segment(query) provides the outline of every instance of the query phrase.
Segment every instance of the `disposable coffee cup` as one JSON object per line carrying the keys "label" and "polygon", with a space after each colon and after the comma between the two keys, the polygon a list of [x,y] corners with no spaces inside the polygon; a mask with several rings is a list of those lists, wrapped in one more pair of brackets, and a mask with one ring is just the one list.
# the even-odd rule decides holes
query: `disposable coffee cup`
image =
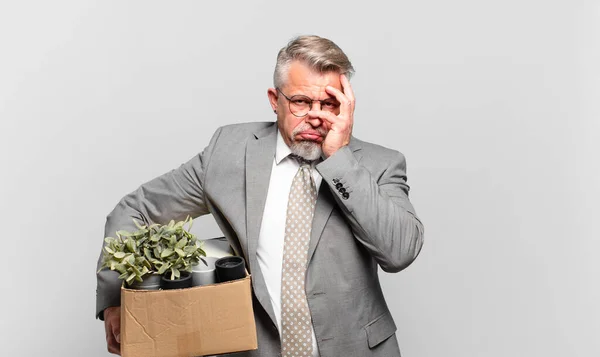
{"label": "disposable coffee cup", "polygon": [[171,280],[170,275],[171,277],[171,272],[169,272],[162,276],[161,283],[161,287],[163,290],[180,289],[188,288],[192,286],[192,275],[186,272],[181,272],[180,278],[178,279]]}
{"label": "disposable coffee cup", "polygon": [[192,286],[196,286],[209,285],[217,283],[216,271],[215,264],[219,258],[215,257],[201,257],[198,265],[192,266]]}
{"label": "disposable coffee cup", "polygon": [[244,278],[246,276],[245,263],[244,258],[237,256],[227,256],[229,257],[224,257],[216,261],[215,264],[218,282],[225,282]]}

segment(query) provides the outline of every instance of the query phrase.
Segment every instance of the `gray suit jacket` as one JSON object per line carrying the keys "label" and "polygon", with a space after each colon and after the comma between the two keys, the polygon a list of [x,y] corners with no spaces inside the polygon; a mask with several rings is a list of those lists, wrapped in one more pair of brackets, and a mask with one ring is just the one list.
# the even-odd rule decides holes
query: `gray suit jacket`
{"label": "gray suit jacket", "polygon": [[[350,144],[317,165],[316,169],[323,178],[316,205],[308,256],[308,264],[305,288],[321,357],[345,356],[350,357],[380,356],[385,357],[401,356],[395,334],[396,326],[385,302],[378,278],[378,265],[386,272],[397,272],[407,267],[418,255],[423,243],[423,227],[409,201],[405,159],[401,153],[352,138]],[[259,350],[240,353],[234,356],[280,356],[280,339],[268,293],[256,256],[260,227],[276,145],[277,125],[272,122],[231,125],[219,128],[204,151],[176,169],[144,184],[135,191],[123,198],[107,218],[105,237],[120,229],[134,229],[132,218],[149,223],[160,223],[208,214],[212,214],[235,251],[246,259],[252,277],[253,295]],[[97,317],[107,307],[120,305],[119,282],[114,272],[104,270],[97,274]],[[348,195],[346,199],[333,180],[339,179]]]}

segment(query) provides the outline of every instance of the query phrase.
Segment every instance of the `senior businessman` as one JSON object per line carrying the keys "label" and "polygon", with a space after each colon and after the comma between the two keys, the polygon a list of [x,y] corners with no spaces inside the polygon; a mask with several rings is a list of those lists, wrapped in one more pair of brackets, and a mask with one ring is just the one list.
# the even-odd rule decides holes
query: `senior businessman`
{"label": "senior businessman", "polygon": [[[423,242],[423,226],[409,200],[405,158],[400,152],[360,140],[352,136],[355,99],[349,80],[354,70],[346,54],[332,41],[316,36],[299,36],[279,51],[274,73],[274,87],[267,90],[268,99],[276,117],[276,122],[257,122],[225,126],[218,129],[205,149],[183,165],[143,185],[122,199],[107,218],[105,236],[133,225],[132,218],[148,223],[159,223],[212,214],[236,253],[245,258],[251,275],[259,350],[239,353],[234,356],[331,357],[400,356],[395,323],[386,304],[378,278],[378,267],[387,272],[399,272],[412,263],[420,252]],[[97,317],[104,320],[109,351],[119,354],[120,310],[120,282],[110,270],[101,270],[97,275]]]}

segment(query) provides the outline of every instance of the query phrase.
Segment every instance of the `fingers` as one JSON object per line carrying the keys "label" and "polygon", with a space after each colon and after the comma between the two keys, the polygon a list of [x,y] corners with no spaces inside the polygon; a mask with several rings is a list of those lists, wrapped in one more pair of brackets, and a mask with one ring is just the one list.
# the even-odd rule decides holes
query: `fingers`
{"label": "fingers", "polygon": [[329,94],[334,96],[340,104],[340,109],[341,107],[340,114],[342,114],[346,112],[352,105],[352,103],[348,97],[346,95],[336,88],[331,86],[327,86],[325,89]]}
{"label": "fingers", "polygon": [[355,105],[355,99],[354,94],[349,81],[346,76],[342,74],[340,77],[343,92],[332,86],[327,86],[326,90],[329,94],[334,96],[340,103],[340,115],[347,118],[352,117]]}
{"label": "fingers", "polygon": [[108,333],[110,334],[107,334],[107,344],[108,352],[115,354],[120,355],[120,344],[116,341],[115,337],[112,333]]}
{"label": "fingers", "polygon": [[110,307],[106,309],[104,314],[105,318],[105,326],[107,323],[113,335],[118,343],[120,343],[120,316],[121,314],[120,307]]}
{"label": "fingers", "polygon": [[113,323],[112,326],[112,333],[116,341],[116,342],[120,344],[120,323]]}
{"label": "fingers", "polygon": [[340,77],[340,81],[342,85],[342,92],[336,88],[331,86],[327,86],[326,89],[331,94],[335,96],[337,100],[341,103],[348,102],[354,104],[355,100],[354,93],[349,81],[346,76],[342,74]]}
{"label": "fingers", "polygon": [[120,344],[117,340],[115,334],[113,333],[113,329],[112,325],[109,321],[105,320],[106,339],[107,343],[108,352],[115,354],[120,355]]}
{"label": "fingers", "polygon": [[311,118],[318,118],[325,121],[329,126],[340,123],[343,119],[340,119],[339,117],[332,113],[327,111],[310,111],[306,114]]}
{"label": "fingers", "polygon": [[111,307],[104,310],[105,324],[105,328],[108,351],[114,354],[120,355],[120,307]]}
{"label": "fingers", "polygon": [[340,78],[344,94],[347,96],[350,101],[354,103],[355,101],[353,90],[347,77],[343,74],[339,76],[341,77]]}

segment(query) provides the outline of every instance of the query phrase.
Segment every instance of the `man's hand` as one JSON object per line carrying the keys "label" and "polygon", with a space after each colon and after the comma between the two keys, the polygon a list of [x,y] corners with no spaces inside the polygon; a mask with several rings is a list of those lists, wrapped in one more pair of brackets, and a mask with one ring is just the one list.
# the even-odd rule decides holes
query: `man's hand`
{"label": "man's hand", "polygon": [[120,355],[120,321],[121,311],[120,307],[109,307],[104,310],[104,317],[105,327],[107,346],[109,352],[115,354]]}
{"label": "man's hand", "polygon": [[340,148],[349,144],[352,132],[355,103],[354,93],[346,76],[342,74],[340,76],[343,92],[331,86],[326,86],[326,92],[335,97],[340,104],[340,112],[337,116],[331,112],[323,111],[311,111],[307,115],[317,117],[327,122],[329,131],[322,144],[322,149],[325,157],[331,156]]}

